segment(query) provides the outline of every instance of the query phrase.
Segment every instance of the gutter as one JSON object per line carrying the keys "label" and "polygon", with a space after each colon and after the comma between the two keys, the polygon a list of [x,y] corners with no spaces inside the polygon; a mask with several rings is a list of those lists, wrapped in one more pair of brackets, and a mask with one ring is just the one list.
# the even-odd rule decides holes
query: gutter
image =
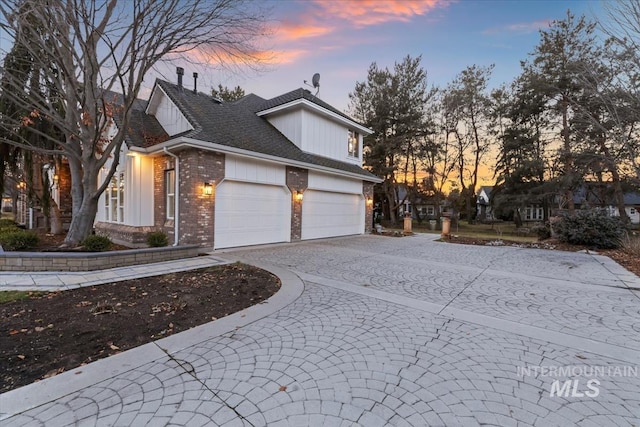
{"label": "gutter", "polygon": [[162,151],[166,152],[167,147],[176,148],[188,147],[231,154],[254,159],[258,159],[269,162],[288,165],[326,173],[339,176],[345,176],[356,179],[376,183],[380,183],[385,180],[375,176],[368,177],[358,174],[304,162],[236,148],[190,138],[180,137],[177,139],[173,139],[151,147],[153,149],[138,147],[131,147],[130,150],[149,155],[153,155]]}
{"label": "gutter", "polygon": [[174,212],[174,244],[171,246],[178,246],[179,238],[179,181],[179,157],[172,153],[171,154],[165,146],[163,149],[164,153],[174,158],[175,160],[175,182],[174,205],[175,203]]}

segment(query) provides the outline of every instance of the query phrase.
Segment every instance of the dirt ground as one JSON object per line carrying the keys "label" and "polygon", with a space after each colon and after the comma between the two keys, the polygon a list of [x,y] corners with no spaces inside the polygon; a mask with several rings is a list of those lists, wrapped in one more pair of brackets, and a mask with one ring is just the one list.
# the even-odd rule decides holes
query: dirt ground
{"label": "dirt ground", "polygon": [[62,372],[222,317],[259,303],[274,294],[280,287],[279,279],[267,272],[244,264],[232,264],[196,270],[53,293],[33,294],[27,299],[0,304],[0,393],[58,374]]}
{"label": "dirt ground", "polygon": [[[595,251],[587,247],[566,244],[552,239],[548,239],[544,241],[533,243],[528,243],[516,242],[503,239],[504,244],[511,246],[535,248],[541,249],[556,250],[573,251],[588,250],[609,257],[628,270],[640,277],[640,260],[637,255],[626,251],[623,249],[596,249]],[[456,236],[452,236],[448,242],[453,243],[481,245],[492,244],[490,239],[471,238]]]}

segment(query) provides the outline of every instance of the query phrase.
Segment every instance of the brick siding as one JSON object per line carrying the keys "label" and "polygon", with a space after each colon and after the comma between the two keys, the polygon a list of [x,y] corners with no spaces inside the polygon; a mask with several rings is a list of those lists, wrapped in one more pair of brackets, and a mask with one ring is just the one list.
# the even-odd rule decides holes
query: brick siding
{"label": "brick siding", "polygon": [[304,192],[308,186],[308,170],[294,167],[286,166],[286,184],[291,192],[291,241],[297,241],[301,240],[302,222],[302,204],[304,200],[302,202],[295,200],[296,192]]}
{"label": "brick siding", "polygon": [[371,233],[373,225],[373,203],[369,203],[369,200],[373,201],[373,188],[374,184],[369,182],[363,182],[363,193],[365,200],[365,225],[364,230],[365,234]]}

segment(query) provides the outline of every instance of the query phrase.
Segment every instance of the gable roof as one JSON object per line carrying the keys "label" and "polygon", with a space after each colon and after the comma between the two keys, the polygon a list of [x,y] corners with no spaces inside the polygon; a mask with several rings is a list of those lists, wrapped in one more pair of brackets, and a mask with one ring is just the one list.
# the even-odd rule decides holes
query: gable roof
{"label": "gable roof", "polygon": [[[380,179],[358,165],[356,165],[305,152],[288,139],[264,118],[260,117],[255,113],[263,110],[268,103],[281,101],[265,100],[253,94],[248,95],[237,101],[228,103],[217,100],[211,96],[201,93],[195,93],[162,80],[156,80],[156,88],[161,88],[192,125],[194,129],[169,137],[169,142],[187,138],[211,144],[211,148],[222,151],[226,147],[232,151],[237,151],[256,153],[296,163],[304,163],[311,167],[316,166],[356,175],[363,179],[376,182]],[[144,143],[139,139],[132,138],[132,143],[153,152],[153,146],[138,145]],[[150,126],[154,124],[150,122],[144,126]]]}
{"label": "gable roof", "polygon": [[[148,147],[168,140],[169,136],[155,117],[144,113],[147,107],[148,101],[137,99],[133,102],[129,125],[129,129],[125,136],[125,140],[127,146]],[[111,102],[117,105],[123,105],[123,98],[121,94],[111,91],[104,91],[103,98],[106,102]],[[122,116],[119,114],[114,114],[114,122],[119,129],[122,125]]]}
{"label": "gable roof", "polygon": [[301,100],[305,100],[317,106],[329,111],[354,124],[365,129],[365,126],[359,123],[343,112],[335,108],[312,94],[307,90],[303,88],[299,88],[266,101],[260,106],[260,110],[256,112],[261,115],[270,110]]}

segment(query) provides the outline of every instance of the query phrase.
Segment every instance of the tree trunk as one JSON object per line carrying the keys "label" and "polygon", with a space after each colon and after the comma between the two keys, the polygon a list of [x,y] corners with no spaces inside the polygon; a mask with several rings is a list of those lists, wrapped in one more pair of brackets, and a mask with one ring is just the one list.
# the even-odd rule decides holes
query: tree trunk
{"label": "tree trunk", "polygon": [[50,201],[49,217],[50,225],[50,233],[56,235],[63,234],[64,230],[63,229],[61,217],[59,207],[52,198]]}
{"label": "tree trunk", "polygon": [[95,218],[98,206],[97,200],[90,198],[86,198],[83,202],[79,210],[73,215],[69,230],[64,241],[64,246],[76,246],[92,233]]}
{"label": "tree trunk", "polygon": [[565,170],[565,177],[568,178],[566,183],[567,187],[565,189],[565,197],[567,201],[567,207],[570,215],[574,216],[575,210],[575,204],[573,198],[573,193],[572,189],[573,181],[573,159],[571,147],[570,133],[568,121],[568,100],[565,94],[562,98],[562,133],[564,144]]}
{"label": "tree trunk", "polygon": [[97,175],[98,171],[90,165],[83,165],[82,161],[69,158],[69,165],[71,177],[72,215],[72,220],[66,237],[63,244],[65,246],[76,246],[83,240],[92,233],[94,222],[98,207],[97,186]]}

